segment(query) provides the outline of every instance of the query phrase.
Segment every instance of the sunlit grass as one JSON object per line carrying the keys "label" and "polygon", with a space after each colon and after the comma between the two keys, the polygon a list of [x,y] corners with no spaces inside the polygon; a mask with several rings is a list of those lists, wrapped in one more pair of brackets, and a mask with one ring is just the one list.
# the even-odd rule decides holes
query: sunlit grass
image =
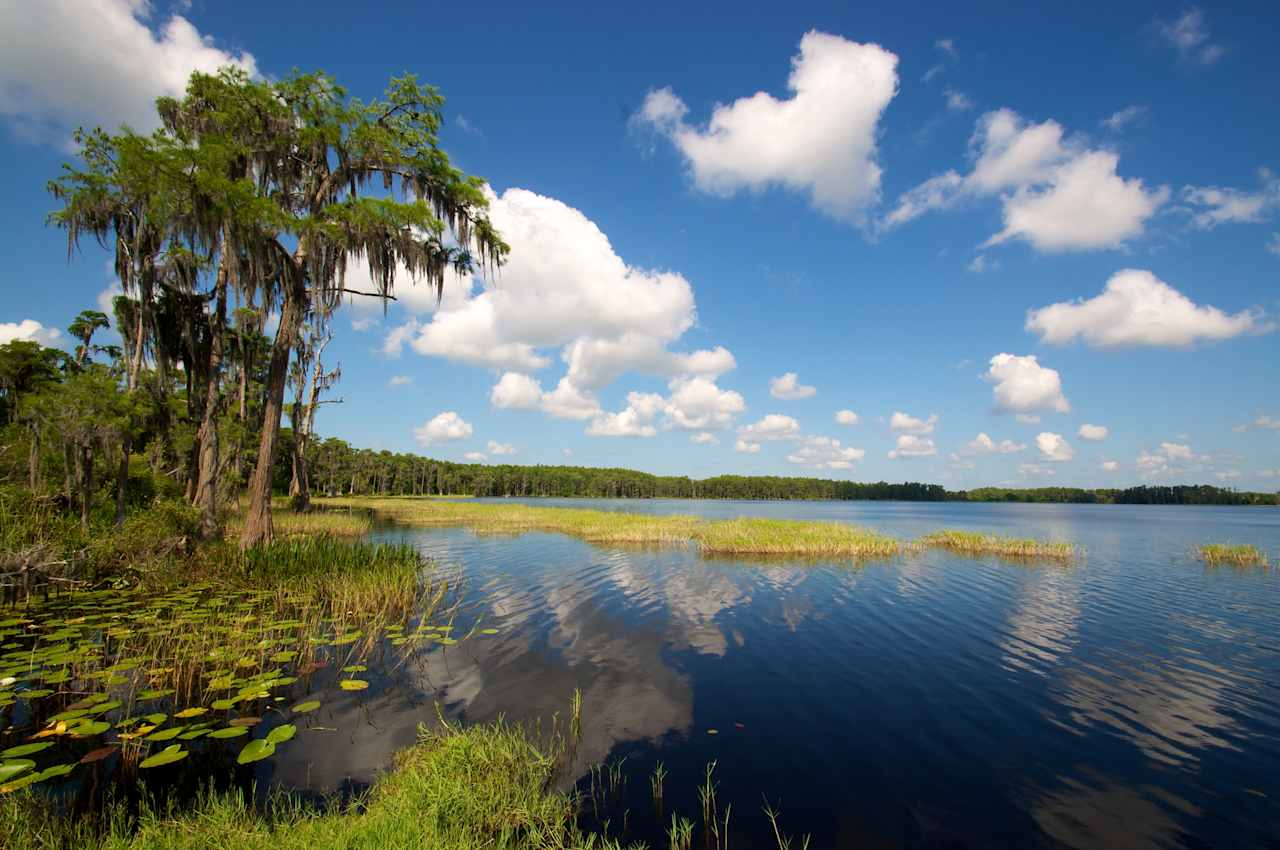
{"label": "sunlit grass", "polygon": [[326,499],[323,504],[338,507],[365,507],[392,519],[416,525],[461,525],[479,532],[500,533],[547,531],[563,533],[592,543],[615,544],[696,546],[707,555],[789,555],[801,557],[891,557],[899,553],[902,545],[892,538],[842,523],[744,518],[729,520],[706,520],[691,516],[664,516],[581,509],[538,507],[519,504],[463,503],[402,498],[383,499]]}
{"label": "sunlit grass", "polygon": [[343,809],[322,814],[287,799],[277,799],[268,816],[253,808],[239,792],[208,796],[192,811],[176,814],[143,809],[134,830],[123,816],[108,817],[104,834],[95,836],[84,824],[59,820],[42,798],[27,793],[0,799],[0,845],[16,850],[69,846],[91,850],[191,850],[216,847],[225,850],[338,850],[344,848],[487,850],[568,850],[617,847],[614,842],[581,832],[576,824],[577,805],[571,796],[551,790],[558,759],[540,749],[521,727],[500,723],[466,728],[420,729],[419,743],[398,756],[395,767],[367,793]]}
{"label": "sunlit grass", "polygon": [[1009,558],[1069,560],[1075,559],[1080,553],[1079,547],[1069,542],[1051,541],[949,529],[930,533],[916,541],[921,546],[927,548],[939,548],[959,554],[970,555],[992,555]]}
{"label": "sunlit grass", "polygon": [[1250,545],[1213,543],[1202,545],[1195,550],[1195,554],[1208,566],[1266,567],[1270,564],[1266,554],[1256,546]]}
{"label": "sunlit grass", "polygon": [[841,523],[759,519],[737,519],[733,520],[704,522],[694,529],[694,538],[704,553],[715,554],[795,555],[805,557],[823,557],[887,558],[900,554],[901,545],[899,541],[873,531]]}

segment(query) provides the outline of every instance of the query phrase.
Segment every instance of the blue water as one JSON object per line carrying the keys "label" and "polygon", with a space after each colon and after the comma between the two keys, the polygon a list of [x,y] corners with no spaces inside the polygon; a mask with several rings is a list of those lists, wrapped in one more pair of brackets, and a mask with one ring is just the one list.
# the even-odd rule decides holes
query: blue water
{"label": "blue water", "polygon": [[[566,784],[582,779],[591,763],[622,759],[628,782],[592,822],[610,821],[610,834],[663,847],[672,811],[700,822],[697,788],[713,760],[720,811],[731,802],[731,847],[776,847],[761,807],[767,800],[787,834],[812,836],[812,847],[1280,847],[1280,572],[1204,568],[1189,551],[1208,540],[1253,543],[1280,557],[1280,511],[1265,508],[909,503],[795,503],[539,500],[537,504],[720,517],[759,516],[855,522],[907,540],[945,526],[1076,541],[1087,553],[1075,567],[1030,566],[930,552],[877,563],[766,564],[700,558],[697,551],[604,549],[556,534],[478,535],[459,529],[384,529],[375,537],[408,541],[464,578],[461,620],[500,629],[499,635],[431,650],[379,678],[368,694],[326,707],[339,733],[295,746],[272,767],[274,781],[319,791],[370,781],[434,714],[437,699],[447,715],[478,723],[498,717],[530,722],[565,713],[575,686],[583,693],[583,736]],[[661,814],[650,799],[649,775],[658,761],[668,770]]]}

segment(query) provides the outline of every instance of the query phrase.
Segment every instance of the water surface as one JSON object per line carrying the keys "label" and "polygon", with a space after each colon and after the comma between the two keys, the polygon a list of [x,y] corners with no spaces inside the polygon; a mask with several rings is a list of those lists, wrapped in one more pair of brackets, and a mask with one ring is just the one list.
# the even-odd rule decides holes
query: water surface
{"label": "water surface", "polygon": [[[367,695],[326,703],[327,722],[341,732],[300,737],[260,777],[319,792],[370,782],[442,702],[448,715],[479,723],[502,715],[521,722],[565,712],[575,686],[583,693],[583,738],[570,778],[582,777],[590,763],[625,758],[626,787],[600,815],[616,833],[625,816],[629,838],[661,847],[672,810],[698,820],[697,785],[714,759],[720,805],[732,803],[733,847],[771,847],[761,807],[765,800],[778,809],[786,832],[813,835],[813,847],[1280,847],[1280,574],[1205,568],[1188,554],[1206,541],[1248,542],[1280,554],[1280,511],[1265,508],[917,503],[797,503],[541,500],[536,504],[723,517],[759,516],[856,522],[905,539],[948,526],[1069,540],[1085,546],[1087,557],[1075,567],[1030,566],[930,552],[886,562],[797,564],[702,559],[694,550],[606,549],[556,534],[478,535],[462,529],[383,528],[375,537],[409,541],[432,559],[459,567],[466,579],[462,621],[497,628],[500,634],[429,651],[375,680]],[[649,774],[659,760],[669,773],[661,819],[650,800]]]}

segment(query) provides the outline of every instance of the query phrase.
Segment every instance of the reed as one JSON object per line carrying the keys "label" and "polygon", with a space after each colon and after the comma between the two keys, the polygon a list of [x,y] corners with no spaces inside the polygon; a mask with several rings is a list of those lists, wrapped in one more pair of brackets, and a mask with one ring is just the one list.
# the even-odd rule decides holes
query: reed
{"label": "reed", "polygon": [[992,555],[1013,559],[1047,559],[1063,561],[1072,561],[1080,555],[1080,547],[1068,542],[1058,542],[948,529],[931,533],[915,541],[921,548],[938,548],[965,555]]}
{"label": "reed", "polygon": [[1264,567],[1269,567],[1269,560],[1266,554],[1256,546],[1244,544],[1226,544],[1214,543],[1200,546],[1194,552],[1207,566]]}

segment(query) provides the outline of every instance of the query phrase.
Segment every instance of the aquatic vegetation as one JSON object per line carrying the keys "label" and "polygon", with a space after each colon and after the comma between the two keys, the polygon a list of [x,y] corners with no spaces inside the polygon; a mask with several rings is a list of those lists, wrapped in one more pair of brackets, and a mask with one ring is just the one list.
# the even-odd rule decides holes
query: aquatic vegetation
{"label": "aquatic vegetation", "polygon": [[1266,554],[1256,546],[1244,544],[1221,544],[1215,543],[1202,545],[1195,550],[1195,555],[1208,566],[1265,567],[1269,566],[1269,560]]}
{"label": "aquatic vegetation", "polygon": [[572,796],[551,791],[557,759],[534,744],[526,730],[499,722],[491,725],[462,728],[445,726],[432,732],[420,727],[419,743],[400,754],[394,767],[368,793],[345,808],[323,814],[289,799],[274,800],[268,816],[259,812],[238,793],[209,794],[191,811],[179,814],[144,808],[134,829],[122,812],[109,812],[101,833],[95,835],[85,824],[60,819],[32,795],[0,796],[0,844],[12,850],[33,850],[58,845],[97,850],[178,850],[213,847],[235,850],[329,850],[356,847],[403,849],[445,846],[454,850],[564,850],[617,848],[615,841],[582,832],[576,824],[577,806]]}
{"label": "aquatic vegetation", "polygon": [[[327,667],[364,672],[362,661],[374,652],[407,653],[415,646],[449,641],[448,581],[432,572],[412,548],[343,543],[327,537],[284,541],[244,553],[227,548],[217,569],[196,566],[222,579],[197,581],[162,591],[145,584],[68,593],[0,613],[0,795],[71,773],[78,762],[92,763],[120,752],[127,764],[149,772],[181,761],[193,752],[251,735],[237,758],[242,764],[269,757],[298,731],[280,705],[286,693],[302,689],[291,713],[300,716],[320,708],[323,691],[313,691],[315,670]],[[343,680],[340,690],[365,689],[366,681]],[[383,660],[380,669],[394,669],[395,660]]]}
{"label": "aquatic vegetation", "polygon": [[822,557],[885,558],[899,554],[902,545],[890,537],[842,523],[760,519],[706,520],[690,516],[664,516],[593,510],[402,498],[380,499],[336,499],[316,500],[321,504],[349,507],[362,505],[390,519],[417,525],[463,526],[484,533],[560,532],[595,544],[613,544],[694,546],[705,554],[780,555]]}
{"label": "aquatic vegetation", "polygon": [[744,554],[848,557],[861,558],[890,558],[900,553],[901,545],[898,541],[873,531],[837,522],[811,522],[788,520],[750,519],[703,522],[695,529],[694,538],[703,552],[711,554]]}
{"label": "aquatic vegetation", "polygon": [[1080,553],[1079,547],[1069,542],[1044,541],[1031,538],[1019,538],[1001,535],[948,529],[929,534],[916,541],[922,548],[939,548],[963,555],[993,555],[1006,558],[1021,559],[1049,559],[1067,561],[1077,558]]}

